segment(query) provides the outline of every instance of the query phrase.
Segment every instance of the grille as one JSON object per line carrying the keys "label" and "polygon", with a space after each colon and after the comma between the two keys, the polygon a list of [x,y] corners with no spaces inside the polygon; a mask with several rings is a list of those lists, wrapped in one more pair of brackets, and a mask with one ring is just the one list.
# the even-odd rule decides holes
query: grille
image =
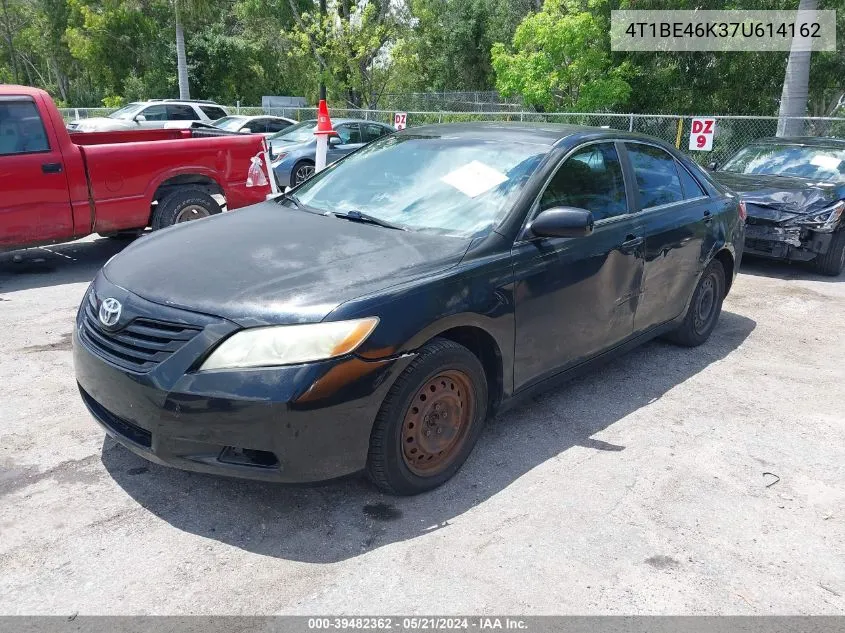
{"label": "grille", "polygon": [[179,324],[144,318],[136,318],[118,332],[107,332],[100,327],[94,293],[88,295],[83,316],[80,337],[89,349],[108,361],[125,369],[137,372],[148,372],[186,344],[199,333],[200,329]]}
{"label": "grille", "polygon": [[117,434],[141,446],[148,448],[152,447],[152,436],[150,432],[127,421],[111,413],[101,405],[79,386],[80,393],[84,402],[93,415],[104,425]]}

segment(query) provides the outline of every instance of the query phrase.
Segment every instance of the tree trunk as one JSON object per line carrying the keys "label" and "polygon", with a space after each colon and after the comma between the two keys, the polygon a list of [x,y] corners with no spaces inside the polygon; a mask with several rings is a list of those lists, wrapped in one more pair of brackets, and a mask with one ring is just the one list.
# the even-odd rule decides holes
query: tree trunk
{"label": "tree trunk", "polygon": [[[804,134],[804,120],[784,117],[802,117],[806,116],[808,97],[811,54],[810,46],[812,41],[808,38],[802,38],[797,33],[793,39],[787,65],[780,104],[777,136],[781,137],[798,136]],[[818,6],[818,0],[800,0],[798,11],[815,11]]]}
{"label": "tree trunk", "polygon": [[19,83],[17,60],[17,54],[14,47],[13,39],[8,11],[7,0],[2,0],[2,5],[5,27],[5,33],[14,82]]}
{"label": "tree trunk", "polygon": [[190,99],[190,93],[188,79],[188,75],[183,26],[181,22],[179,10],[179,0],[174,0],[176,40],[177,60],[177,72],[179,88],[179,99]]}

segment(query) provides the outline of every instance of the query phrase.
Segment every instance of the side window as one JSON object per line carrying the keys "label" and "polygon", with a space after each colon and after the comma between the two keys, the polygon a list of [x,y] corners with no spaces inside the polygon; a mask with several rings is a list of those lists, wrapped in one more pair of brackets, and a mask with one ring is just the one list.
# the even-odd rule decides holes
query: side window
{"label": "side window", "polygon": [[613,143],[601,143],[587,146],[571,155],[555,174],[539,201],[541,210],[562,206],[567,206],[586,209],[592,212],[594,219],[598,220],[625,214],[628,210],[622,169]]}
{"label": "side window", "polygon": [[201,104],[200,109],[209,119],[214,120],[227,116],[226,112],[222,108],[218,107],[202,105]]}
{"label": "side window", "polygon": [[144,116],[147,121],[167,121],[167,112],[164,105],[154,105],[146,108],[139,113]]}
{"label": "side window", "polygon": [[188,121],[193,120],[199,120],[199,117],[191,106],[185,105],[167,105],[167,118],[170,120],[184,120]]}
{"label": "side window", "polygon": [[387,132],[386,128],[373,124],[364,124],[363,127],[363,142],[367,143],[376,139],[383,135]]}
{"label": "side window", "polygon": [[705,191],[696,180],[682,164],[677,164],[677,168],[683,189],[685,199],[695,198],[707,195]]}
{"label": "side window", "polygon": [[337,134],[340,138],[343,144],[352,144],[361,143],[361,134],[357,124],[345,124],[339,126],[336,130]]}
{"label": "side window", "polygon": [[291,124],[286,121],[282,120],[274,120],[272,119],[268,121],[267,127],[267,131],[273,133],[281,131],[285,129],[291,125]]}
{"label": "side window", "polygon": [[243,127],[248,130],[252,133],[260,133],[265,132],[266,128],[266,119],[256,119],[249,122],[245,125]]}
{"label": "side window", "polygon": [[672,156],[662,149],[649,145],[634,143],[627,143],[626,147],[635,175],[640,197],[640,202],[643,209],[684,200],[684,196],[675,160]]}
{"label": "side window", "polygon": [[27,99],[22,99],[18,101],[0,101],[0,156],[5,155],[41,152],[49,151],[49,146],[43,124],[34,102]]}

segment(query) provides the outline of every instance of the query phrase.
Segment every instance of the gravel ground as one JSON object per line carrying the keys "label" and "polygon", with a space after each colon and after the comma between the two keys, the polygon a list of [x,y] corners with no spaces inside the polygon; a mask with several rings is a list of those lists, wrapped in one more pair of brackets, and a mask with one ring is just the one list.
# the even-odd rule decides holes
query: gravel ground
{"label": "gravel ground", "polygon": [[359,479],[310,488],[292,488],[191,474],[149,464],[106,438],[88,415],[76,393],[69,347],[74,313],[89,280],[118,247],[108,240],[90,240],[25,252],[22,263],[0,256],[0,614],[326,614],[509,613],[532,614],[845,614],[845,339],[841,336],[845,305],[845,277],[824,279],[801,267],[749,261],[743,268],[710,342],[694,351],[655,341],[590,375],[493,420],[461,473],[445,487],[417,498],[386,498]]}

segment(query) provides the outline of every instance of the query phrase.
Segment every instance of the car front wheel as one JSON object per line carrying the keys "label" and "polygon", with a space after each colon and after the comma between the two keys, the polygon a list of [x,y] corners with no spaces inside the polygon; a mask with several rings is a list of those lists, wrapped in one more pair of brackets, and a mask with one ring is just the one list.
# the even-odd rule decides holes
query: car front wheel
{"label": "car front wheel", "polygon": [[466,460],[479,437],[487,412],[487,384],[483,367],[477,357],[466,348],[450,340],[437,338],[425,345],[414,360],[402,373],[391,388],[376,419],[371,436],[367,467],[368,478],[379,488],[391,494],[413,495],[435,488],[453,476]]}
{"label": "car front wheel", "polygon": [[296,165],[292,174],[292,185],[295,186],[300,184],[315,174],[315,167],[311,162],[303,161]]}
{"label": "car front wheel", "polygon": [[822,274],[830,276],[839,276],[845,268],[845,229],[841,229],[833,235],[827,252],[818,256],[815,261],[815,268]]}

